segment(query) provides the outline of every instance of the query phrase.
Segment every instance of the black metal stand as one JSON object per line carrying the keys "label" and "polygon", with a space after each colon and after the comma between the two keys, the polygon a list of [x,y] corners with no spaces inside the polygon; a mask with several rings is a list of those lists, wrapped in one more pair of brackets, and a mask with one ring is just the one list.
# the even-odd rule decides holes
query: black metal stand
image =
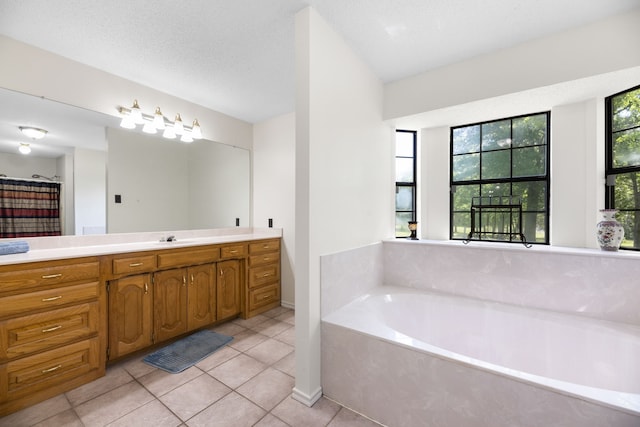
{"label": "black metal stand", "polygon": [[467,244],[475,234],[481,241],[483,236],[506,237],[506,239],[492,239],[496,241],[502,241],[504,240],[513,241],[515,237],[519,239],[527,249],[532,246],[527,240],[521,229],[522,225],[522,204],[519,196],[484,196],[482,197],[473,197],[470,211],[471,217],[471,229],[467,237],[462,243]]}

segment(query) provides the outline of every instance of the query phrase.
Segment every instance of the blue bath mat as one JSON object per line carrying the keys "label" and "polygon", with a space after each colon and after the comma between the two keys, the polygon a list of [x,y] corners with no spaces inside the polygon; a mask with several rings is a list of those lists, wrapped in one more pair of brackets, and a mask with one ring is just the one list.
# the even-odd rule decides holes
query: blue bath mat
{"label": "blue bath mat", "polygon": [[224,335],[208,330],[202,330],[175,342],[144,357],[143,361],[148,364],[171,373],[179,373],[194,365],[233,340],[233,337]]}

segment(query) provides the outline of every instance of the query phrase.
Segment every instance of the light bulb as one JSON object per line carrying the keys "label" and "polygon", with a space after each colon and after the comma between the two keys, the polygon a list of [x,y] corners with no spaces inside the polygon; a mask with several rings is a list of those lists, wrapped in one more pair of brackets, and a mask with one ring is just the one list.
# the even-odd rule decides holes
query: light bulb
{"label": "light bulb", "polygon": [[136,125],[132,119],[130,115],[125,115],[122,119],[120,123],[120,127],[127,129],[135,129]]}
{"label": "light bulb", "polygon": [[21,153],[25,155],[29,154],[31,151],[30,145],[25,143],[21,143],[18,149],[20,153]]}
{"label": "light bulb", "polygon": [[182,134],[184,130],[183,123],[180,115],[179,112],[176,116],[174,124],[174,131],[176,135],[182,135]]}
{"label": "light bulb", "polygon": [[163,114],[161,112],[160,107],[157,107],[155,111],[153,122],[154,125],[156,129],[161,130],[165,129],[165,122]]}
{"label": "light bulb", "polygon": [[176,137],[175,131],[174,131],[173,127],[169,126],[166,126],[162,136],[165,138],[170,139],[175,139]]}
{"label": "light bulb", "polygon": [[135,124],[144,124],[144,120],[142,114],[142,113],[137,100],[134,100],[134,104],[131,108],[131,110],[130,114],[131,118]]}
{"label": "light bulb", "polygon": [[149,134],[156,134],[157,132],[157,130],[152,121],[145,121],[142,131]]}
{"label": "light bulb", "polygon": [[193,122],[192,131],[192,135],[193,139],[202,139],[202,135],[201,130],[199,123],[197,119],[196,118]]}
{"label": "light bulb", "polygon": [[192,134],[188,130],[184,130],[184,131],[180,140],[180,141],[185,143],[189,143],[193,142]]}

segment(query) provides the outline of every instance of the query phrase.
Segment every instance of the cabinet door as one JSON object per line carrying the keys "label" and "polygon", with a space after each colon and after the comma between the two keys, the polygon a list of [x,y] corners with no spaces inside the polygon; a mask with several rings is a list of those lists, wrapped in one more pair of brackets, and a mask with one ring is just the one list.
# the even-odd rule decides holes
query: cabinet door
{"label": "cabinet door", "polygon": [[241,274],[241,262],[238,260],[230,260],[217,263],[218,276],[217,281],[217,319],[220,320],[236,315],[240,312],[240,304],[241,298],[240,294]]}
{"label": "cabinet door", "polygon": [[110,357],[115,358],[146,347],[152,344],[152,291],[150,274],[143,274],[112,281],[109,288],[109,341]]}
{"label": "cabinet door", "polygon": [[188,268],[188,279],[189,283],[188,290],[188,330],[196,329],[213,323],[216,319],[216,283],[215,264],[208,264]]}
{"label": "cabinet door", "polygon": [[154,274],[154,332],[156,341],[163,341],[186,332],[187,330],[187,270],[183,268],[158,272]]}

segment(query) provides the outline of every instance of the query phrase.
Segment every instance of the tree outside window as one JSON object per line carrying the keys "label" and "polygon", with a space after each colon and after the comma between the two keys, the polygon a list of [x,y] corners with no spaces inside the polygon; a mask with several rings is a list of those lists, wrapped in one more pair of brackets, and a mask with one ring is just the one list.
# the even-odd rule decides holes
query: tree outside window
{"label": "tree outside window", "polygon": [[618,93],[605,99],[607,120],[606,127],[606,197],[605,204],[607,208],[620,210],[616,217],[625,229],[625,238],[621,245],[621,249],[629,249],[640,250],[640,86]]}

